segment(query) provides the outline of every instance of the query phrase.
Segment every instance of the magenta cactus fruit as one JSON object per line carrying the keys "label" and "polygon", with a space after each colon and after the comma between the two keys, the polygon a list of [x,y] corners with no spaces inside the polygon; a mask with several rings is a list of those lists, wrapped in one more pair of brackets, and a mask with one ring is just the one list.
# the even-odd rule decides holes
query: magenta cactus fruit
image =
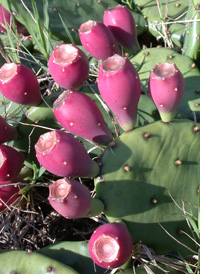
{"label": "magenta cactus fruit", "polygon": [[6,24],[6,22],[9,26],[11,23],[11,16],[10,12],[8,12],[0,3],[0,31],[4,33],[6,33],[6,28],[4,27]]}
{"label": "magenta cactus fruit", "polygon": [[100,66],[98,78],[98,85],[99,91],[103,98],[106,103],[113,112],[118,120],[119,124],[124,131],[128,131],[134,128],[136,122],[137,116],[137,108],[141,92],[141,88],[140,81],[138,74],[135,68],[130,61],[126,58],[116,54],[104,60]]}
{"label": "magenta cactus fruit", "polygon": [[18,135],[17,129],[13,126],[12,126],[9,124],[7,122],[1,115],[0,117],[0,144],[14,140]]}
{"label": "magenta cactus fruit", "polygon": [[11,180],[17,177],[21,170],[23,165],[24,159],[24,155],[20,152],[11,147],[10,147],[6,145],[0,145],[0,181],[4,181]]}
{"label": "magenta cactus fruit", "polygon": [[[10,12],[8,11],[0,4],[0,32],[7,33],[7,31],[5,27],[5,26],[7,23],[10,28],[12,23],[12,18]],[[21,23],[16,20],[15,19],[15,23],[17,28],[18,33],[22,33],[24,35],[28,35],[28,32],[26,28]]]}
{"label": "magenta cactus fruit", "polygon": [[159,111],[161,118],[163,122],[168,122],[172,121],[175,116],[177,112],[178,107],[182,99],[184,93],[185,85],[183,76],[177,67],[174,63],[169,63],[159,63],[155,65],[150,74],[149,83],[149,91],[152,99]]}
{"label": "magenta cactus fruit", "polygon": [[91,98],[85,94],[72,90],[67,90],[62,93],[54,103],[53,108],[54,114],[59,123],[67,130],[73,134],[86,139],[100,144],[105,145],[112,141],[112,134],[104,120],[100,110]]}
{"label": "magenta cactus fruit", "polygon": [[10,180],[6,181],[0,181],[0,212],[6,209],[6,205],[8,206],[14,203],[19,196],[19,186],[16,185]]}
{"label": "magenta cactus fruit", "polygon": [[55,81],[62,87],[67,89],[71,88],[76,89],[80,88],[86,80],[88,76],[89,72],[89,61],[85,53],[79,48],[72,44],[63,44],[56,47],[51,54],[49,59],[48,66],[50,73]]}
{"label": "magenta cactus fruit", "polygon": [[71,219],[75,219],[79,218],[86,217],[90,210],[91,203],[91,199],[90,192],[86,186],[75,180],[67,178],[63,178],[56,181],[49,186],[49,202],[54,209],[56,211],[61,215],[66,218]]}
{"label": "magenta cactus fruit", "polygon": [[101,267],[108,269],[112,269],[120,266],[124,264],[131,256],[133,247],[132,238],[128,230],[123,224],[119,223],[109,223],[104,225],[103,225],[96,229],[92,235],[89,242],[89,252],[92,259],[95,263]]}
{"label": "magenta cactus fruit", "polygon": [[122,5],[118,5],[114,7],[109,7],[104,13],[103,19],[103,23],[110,29],[118,43],[125,48],[125,49],[130,50],[135,53],[136,52],[140,49],[137,38],[137,34],[135,22],[133,17],[129,9]]}
{"label": "magenta cactus fruit", "polygon": [[41,135],[35,146],[36,156],[40,164],[48,171],[56,175],[64,177],[74,177],[72,176],[81,177],[92,177],[97,175],[99,171],[99,168],[96,162],[92,161],[82,144],[71,135],[63,131],[59,130],[54,130]]}
{"label": "magenta cactus fruit", "polygon": [[20,104],[33,106],[38,105],[41,101],[42,100],[40,92],[40,88],[36,77],[32,70],[27,67],[26,66],[19,63],[6,63],[1,67],[0,72],[0,92],[8,99],[12,101]]}
{"label": "magenta cactus fruit", "polygon": [[86,51],[92,56],[100,60],[104,60],[116,53],[117,54],[121,54],[119,46],[110,30],[101,22],[90,20],[88,20],[80,26],[79,31],[79,36],[82,44]]}

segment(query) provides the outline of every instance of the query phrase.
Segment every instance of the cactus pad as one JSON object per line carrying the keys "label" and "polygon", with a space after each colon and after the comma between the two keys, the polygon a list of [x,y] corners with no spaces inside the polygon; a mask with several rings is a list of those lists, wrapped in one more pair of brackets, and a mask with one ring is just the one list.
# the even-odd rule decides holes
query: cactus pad
{"label": "cactus pad", "polygon": [[174,120],[173,122],[164,124],[160,121],[144,126],[123,134],[115,141],[115,145],[106,150],[100,159],[100,175],[95,181],[95,186],[97,194],[97,198],[101,199],[105,205],[104,211],[110,222],[120,219],[124,220],[132,236],[134,242],[143,241],[141,242],[153,248],[158,252],[180,252],[185,255],[188,251],[171,238],[166,231],[189,247],[194,248],[192,242],[187,236],[183,235],[182,231],[186,231],[190,233],[182,210],[178,208],[175,202],[182,208],[182,201],[185,201],[184,205],[186,210],[188,210],[188,203],[192,204],[190,209],[194,210],[193,205],[197,204],[198,198],[200,162],[200,125],[188,120]]}
{"label": "cactus pad", "polygon": [[78,272],[71,268],[55,260],[45,256],[41,254],[21,251],[14,250],[16,251],[11,250],[13,251],[5,251],[0,253],[0,262],[4,262],[1,266],[1,273],[6,274],[28,274],[26,273],[33,274],[37,273],[44,274],[62,274],[66,273],[71,274],[77,274]]}
{"label": "cactus pad", "polygon": [[[38,251],[39,253],[49,257],[58,261],[73,268],[77,271],[82,274],[94,273],[99,274],[105,274],[105,269],[95,265],[91,258],[89,254],[88,247],[88,241],[61,241],[63,242],[56,243],[43,248]],[[106,272],[106,273],[110,273],[110,271]]]}

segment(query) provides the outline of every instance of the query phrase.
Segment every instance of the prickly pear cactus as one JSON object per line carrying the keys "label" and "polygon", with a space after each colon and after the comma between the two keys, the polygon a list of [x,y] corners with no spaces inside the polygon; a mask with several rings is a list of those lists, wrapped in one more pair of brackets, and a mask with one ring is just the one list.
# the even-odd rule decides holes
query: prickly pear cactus
{"label": "prickly pear cactus", "polygon": [[[66,0],[66,2],[54,0],[48,1],[48,6],[43,7],[43,1],[37,1],[37,6],[39,14],[41,21],[44,21],[47,13],[49,14],[50,21],[49,28],[49,33],[52,39],[57,40],[61,39],[67,42],[71,42],[71,36],[76,44],[80,44],[80,41],[78,33],[78,29],[83,22],[90,20],[102,21],[103,13],[108,7],[116,6],[118,1],[112,0],[103,0],[99,1],[93,0],[87,0],[87,4],[84,0],[79,0],[71,2]],[[32,8],[31,1],[27,0],[24,1],[25,7],[20,1],[13,0],[9,1],[3,0],[1,2],[3,6],[8,9],[17,11],[17,18],[21,23],[26,25],[28,30],[31,28],[37,32],[37,26],[34,21],[31,21],[26,9],[25,6],[32,12]],[[137,25],[138,25],[137,30],[138,34],[141,34],[146,28],[146,22],[142,15],[135,12],[132,12]],[[68,34],[64,29],[60,16],[63,20],[68,30]],[[45,7],[47,9],[45,12]]]}
{"label": "prickly pear cactus", "polygon": [[171,62],[175,63],[178,68],[181,72],[184,78],[185,82],[185,89],[182,101],[181,102],[178,111],[181,117],[188,118],[193,118],[192,113],[194,110],[194,108],[191,108],[191,102],[189,106],[189,101],[193,101],[194,106],[199,103],[195,101],[200,98],[199,94],[200,80],[200,73],[198,68],[195,64],[192,59],[186,56],[183,56],[177,53],[176,51],[165,48],[149,48],[151,49],[146,49],[139,52],[136,56],[131,59],[131,61],[138,71],[141,82],[142,90],[148,94],[148,89],[149,73],[156,63],[167,62]]}
{"label": "prickly pear cactus", "polygon": [[31,253],[23,251],[19,251],[15,250],[16,251],[4,251],[0,253],[0,261],[5,263],[1,264],[1,273],[4,274],[18,273],[19,274],[28,274],[26,273],[33,274],[37,273],[44,274],[55,274],[53,273],[60,274],[68,273],[71,274],[77,274],[78,272],[71,268],[55,260],[38,253]]}
{"label": "prickly pear cactus", "polygon": [[[149,32],[153,35],[159,39],[162,38],[167,39],[169,43],[173,42],[176,45],[180,47],[183,42],[183,34],[185,30],[185,26],[184,21],[186,18],[185,14],[188,9],[188,1],[183,1],[179,0],[175,1],[171,0],[167,1],[156,1],[152,0],[148,1],[142,0],[134,0],[134,7],[142,13],[144,17],[147,21],[148,27]],[[178,18],[182,22],[178,24],[172,24]],[[165,23],[169,23],[166,25]]]}
{"label": "prickly pear cactus", "polygon": [[95,273],[101,274],[105,273],[105,269],[102,268],[94,264],[89,254],[88,247],[88,241],[63,241],[43,248],[39,250],[39,253],[49,257],[53,259],[57,260],[62,263],[71,267],[77,271],[82,274]]}
{"label": "prickly pear cactus", "polygon": [[188,23],[185,30],[184,41],[183,49],[182,50],[183,55],[189,56],[191,58],[195,60],[196,60],[199,58],[200,40],[200,22],[198,21],[200,18],[200,5],[198,0],[194,1],[189,1],[189,6],[187,14],[187,16],[186,16],[188,20],[193,20],[193,22]]}
{"label": "prickly pear cactus", "polygon": [[178,252],[185,254],[189,251],[181,246],[181,245],[174,241],[173,237],[193,249],[193,243],[182,231],[190,232],[182,212],[178,207],[182,208],[184,202],[185,209],[187,212],[189,203],[193,205],[198,202],[198,192],[199,186],[198,177],[200,166],[200,157],[199,153],[200,145],[200,125],[188,120],[174,120],[173,122],[164,124],[160,121],[138,128],[123,134],[109,147],[106,150],[100,158],[99,163],[101,168],[100,175],[95,181],[95,186],[98,198],[102,200],[105,205],[104,212],[111,223],[121,218],[125,222],[132,236],[134,242],[140,241],[159,252],[165,253],[172,252]]}

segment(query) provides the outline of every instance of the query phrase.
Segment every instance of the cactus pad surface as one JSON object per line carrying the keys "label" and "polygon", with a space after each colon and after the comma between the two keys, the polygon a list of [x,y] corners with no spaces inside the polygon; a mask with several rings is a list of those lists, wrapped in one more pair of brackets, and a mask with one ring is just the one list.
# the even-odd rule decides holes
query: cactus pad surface
{"label": "cactus pad surface", "polygon": [[179,119],[169,123],[163,123],[160,121],[144,126],[123,134],[117,139],[112,147],[108,147],[100,159],[100,175],[95,181],[97,196],[105,205],[104,212],[111,223],[119,219],[124,220],[132,236],[134,242],[142,241],[142,243],[153,248],[158,252],[166,253],[171,252],[180,252],[183,254],[189,252],[169,236],[166,231],[171,235],[191,248],[195,248],[187,236],[183,235],[182,231],[186,231],[190,234],[185,218],[181,209],[185,200],[184,205],[186,211],[191,209],[195,211],[192,205],[197,204],[198,198],[200,162],[200,125],[188,120],[183,120]]}
{"label": "cactus pad surface", "polygon": [[33,274],[37,273],[44,274],[62,274],[66,273],[71,274],[77,274],[78,272],[71,268],[55,260],[38,253],[32,253],[16,250],[14,251],[9,251],[1,252],[0,254],[0,258],[1,262],[5,262],[1,265],[1,273],[4,274],[28,274],[26,273]]}
{"label": "cactus pad surface", "polygon": [[[105,272],[105,269],[98,266],[99,265],[94,265],[94,263],[91,258],[88,250],[88,246],[89,242],[87,241],[61,241],[63,242],[56,243],[43,248],[38,251],[39,253],[49,257],[69,266],[74,268],[77,271],[82,274],[94,273],[99,274],[104,274]],[[110,273],[110,271],[107,271],[106,273]]]}

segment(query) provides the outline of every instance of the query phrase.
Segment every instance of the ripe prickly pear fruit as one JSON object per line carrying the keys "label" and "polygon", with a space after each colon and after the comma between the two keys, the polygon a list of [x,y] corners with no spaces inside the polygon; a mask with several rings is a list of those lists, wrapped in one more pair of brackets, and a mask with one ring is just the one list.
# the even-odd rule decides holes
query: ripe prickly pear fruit
{"label": "ripe prickly pear fruit", "polygon": [[5,27],[4,27],[6,23],[9,25],[11,24],[11,15],[0,3],[0,32],[6,33],[6,31]]}
{"label": "ripe prickly pear fruit", "polygon": [[100,66],[98,78],[98,85],[99,91],[103,98],[106,103],[113,112],[114,113],[119,124],[124,131],[128,131],[134,128],[136,122],[137,114],[137,107],[139,100],[141,92],[141,87],[139,77],[137,72],[135,68],[130,61],[126,58],[116,54],[104,60]]}
{"label": "ripe prickly pear fruit", "polygon": [[6,63],[1,67],[0,72],[0,92],[8,99],[14,102],[25,105],[30,105],[32,106],[37,105],[41,102],[42,98],[41,100],[40,88],[36,77],[32,70],[27,67],[26,66],[19,63]]}
{"label": "ripe prickly pear fruit", "polygon": [[110,30],[101,22],[90,20],[88,20],[80,26],[79,31],[79,36],[82,44],[86,51],[92,56],[100,60],[104,60],[110,56],[111,56],[116,53],[121,54],[119,46]]}
{"label": "ripe prickly pear fruit", "polygon": [[11,180],[17,177],[21,170],[23,165],[24,159],[24,155],[13,148],[6,145],[0,145],[0,181],[4,181]]}
{"label": "ripe prickly pear fruit", "polygon": [[118,43],[126,49],[129,50],[134,53],[138,51],[140,48],[139,44],[138,44],[136,28],[134,19],[129,9],[124,6],[120,5],[118,5],[114,7],[109,7],[104,13],[103,19],[103,23],[110,29]]}
{"label": "ripe prickly pear fruit", "polygon": [[12,126],[9,124],[7,122],[1,115],[0,117],[0,144],[14,140],[18,135],[17,129],[13,126]]}
{"label": "ripe prickly pear fruit", "polygon": [[53,108],[54,114],[59,123],[67,130],[73,134],[83,138],[100,144],[105,145],[112,141],[112,134],[104,120],[100,110],[91,98],[85,94],[77,91],[71,90],[67,90],[62,93],[54,103]]}
{"label": "ripe prickly pear fruit", "polygon": [[11,180],[7,181],[0,181],[0,212],[4,210],[6,207],[5,202],[8,206],[15,202],[16,200],[19,196],[19,186],[13,184],[13,181],[9,181]]}
{"label": "ripe prickly pear fruit", "polygon": [[58,46],[53,50],[53,51],[49,59],[48,66],[50,73],[55,81],[56,82],[62,87],[67,89],[70,88],[77,89],[81,87],[86,80],[88,76],[89,72],[89,61],[85,53],[80,49],[74,45],[72,44],[63,44]]}
{"label": "ripe prickly pear fruit", "polygon": [[92,235],[89,242],[89,252],[92,259],[96,264],[103,268],[112,269],[118,267],[122,265],[131,257],[133,245],[132,241],[132,237],[127,229],[123,224],[119,223],[109,223],[104,225],[103,225],[96,229]]}
{"label": "ripe prickly pear fruit", "polygon": [[[9,27],[11,26],[12,22],[12,18],[10,12],[8,11],[0,4],[0,32],[7,33],[7,31],[5,27],[4,27],[6,24],[7,23]],[[16,20],[15,19],[15,23],[17,28],[18,33],[22,33],[24,35],[28,35],[28,32],[26,28],[21,23]]]}
{"label": "ripe prickly pear fruit", "polygon": [[71,135],[63,131],[59,130],[54,130],[41,135],[35,146],[36,154],[38,160],[41,165],[48,171],[56,175],[64,177],[74,177],[72,176],[81,177],[92,177],[97,175],[99,171],[98,164],[90,158],[82,144]]}
{"label": "ripe prickly pear fruit", "polygon": [[149,83],[149,91],[152,99],[159,111],[161,118],[163,122],[168,122],[172,121],[175,116],[177,112],[178,107],[182,99],[184,93],[185,85],[183,76],[177,67],[174,63],[169,63],[159,63],[155,65],[150,74]]}
{"label": "ripe prickly pear fruit", "polygon": [[51,205],[59,214],[66,218],[71,219],[75,219],[85,217],[89,213],[91,205],[91,199],[90,192],[86,186],[75,180],[67,178],[63,178],[56,181],[52,184],[49,187],[49,198],[48,198]]}

